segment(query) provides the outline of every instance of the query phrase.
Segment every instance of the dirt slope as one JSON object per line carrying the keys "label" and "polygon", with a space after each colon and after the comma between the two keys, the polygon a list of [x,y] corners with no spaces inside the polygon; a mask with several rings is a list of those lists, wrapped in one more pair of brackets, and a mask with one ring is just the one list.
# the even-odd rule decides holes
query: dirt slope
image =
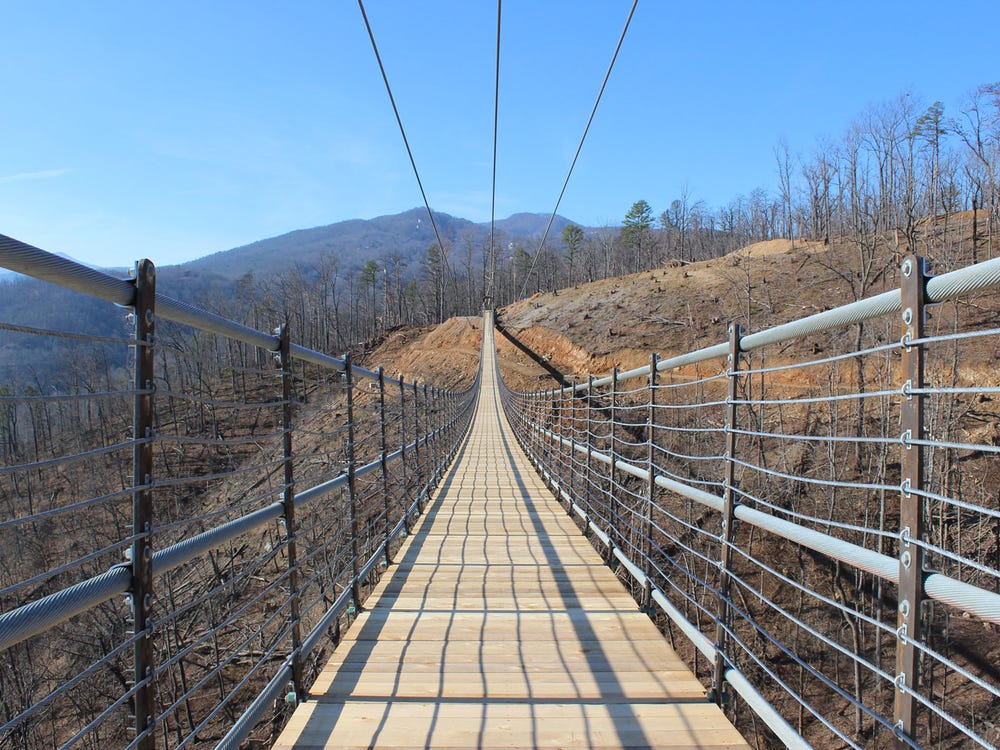
{"label": "dirt slope", "polygon": [[[898,287],[900,250],[895,241],[879,245],[863,275],[864,251],[852,243],[776,239],[752,245],[720,258],[683,265],[676,263],[654,270],[535,295],[498,311],[498,317],[513,335],[547,364],[568,376],[606,375],[614,366],[629,368],[645,364],[653,350],[663,358],[726,341],[729,323],[738,322],[750,333]],[[396,330],[366,359],[370,366],[381,364],[389,371],[450,387],[471,381],[477,364],[482,322],[477,318],[455,318],[435,328]],[[970,212],[939,218],[918,250],[928,258],[932,273],[940,273],[972,263]],[[501,336],[497,337],[501,368],[516,388],[549,387],[554,381],[549,373]],[[792,343],[769,355],[771,365],[835,347],[839,332]],[[871,324],[876,340],[887,341],[899,337],[899,322],[887,319]],[[987,318],[996,304],[996,295],[986,295],[981,314]],[[993,354],[983,351],[981,362],[991,362]]]}
{"label": "dirt slope", "polygon": [[478,365],[482,333],[482,322],[480,318],[461,317],[449,319],[440,325],[417,328],[400,328],[392,331],[380,345],[365,358],[368,367],[383,366],[387,374],[403,378],[408,382],[415,380],[446,388],[464,388],[473,382]]}
{"label": "dirt slope", "polygon": [[[751,333],[898,287],[901,253],[895,240],[878,244],[868,255],[857,243],[774,240],[756,244],[721,258],[605,280],[532,297],[498,311],[499,319],[522,348],[497,335],[500,365],[506,380],[518,389],[533,390],[554,385],[552,370],[577,378],[645,364],[653,351],[666,357],[727,341],[729,323],[737,322]],[[897,352],[882,358],[831,360],[832,355],[899,341],[902,321],[896,315],[768,348],[747,356],[755,368],[818,359],[814,366],[771,373],[755,382],[757,398],[812,392],[821,394],[854,393],[861,382],[866,391],[894,392],[901,380]],[[760,424],[773,436],[758,443],[762,464],[808,478],[814,466],[835,466],[840,480],[865,482],[875,466],[888,484],[899,483],[899,464],[894,452],[877,447],[851,453],[835,442],[817,449],[819,443],[782,441],[783,434],[818,436],[844,434],[851,419],[859,437],[881,437],[882,424],[896,425],[895,414],[841,409],[775,401],[779,406],[759,409]],[[437,328],[395,333],[369,360],[404,370],[405,375],[447,385],[468,383],[474,375],[482,327],[479,319],[454,319]],[[851,605],[864,615],[892,620],[896,602],[873,595],[863,574],[852,580],[825,559],[810,557],[779,538],[766,536],[755,543],[759,559],[782,561],[781,574],[789,575],[788,560],[800,565],[805,586],[833,600],[851,588]],[[937,386],[1000,386],[1000,346],[995,335],[928,346],[926,381]],[[929,399],[928,417],[940,439],[966,445],[1000,445],[1000,424],[994,395],[982,393],[977,396]],[[938,608],[931,628],[949,658],[994,685],[1000,645],[992,626]],[[939,450],[930,471],[942,492],[959,486],[964,500],[983,507],[995,507],[1000,468],[994,454],[969,448],[955,451],[947,462]],[[934,236],[918,244],[933,273],[943,273],[989,257],[982,244],[974,257],[970,216],[955,215],[933,223]],[[1000,295],[995,290],[928,309],[927,336],[952,333],[957,318],[969,328],[994,329],[1000,320]],[[996,559],[996,533],[980,521],[974,538],[970,520],[937,512],[929,534],[943,546],[959,536],[984,559]],[[791,496],[785,486],[748,472],[741,480],[748,497],[773,497],[817,518],[824,514],[828,496],[805,489]],[[885,506],[863,489],[837,492],[838,521],[869,528],[874,508],[888,508],[885,524],[893,525],[893,499]],[[950,684],[947,700],[976,716],[996,716],[995,699],[973,687]],[[760,588],[786,612],[802,605],[778,579],[760,577]],[[846,636],[840,613],[821,609],[810,615],[817,630]],[[805,660],[828,669],[828,647],[804,642],[796,647]],[[800,638],[784,618],[761,614],[767,628],[789,643]],[[836,695],[816,696],[818,710],[850,721]],[[869,632],[864,648],[891,664],[892,648]],[[791,717],[797,709],[777,690],[769,696]],[[964,740],[956,734],[939,739],[937,747],[961,747]],[[870,700],[892,699],[868,682],[863,689]],[[678,455],[699,455],[697,446],[690,450],[676,437]],[[764,652],[777,664],[782,655],[774,649]]]}

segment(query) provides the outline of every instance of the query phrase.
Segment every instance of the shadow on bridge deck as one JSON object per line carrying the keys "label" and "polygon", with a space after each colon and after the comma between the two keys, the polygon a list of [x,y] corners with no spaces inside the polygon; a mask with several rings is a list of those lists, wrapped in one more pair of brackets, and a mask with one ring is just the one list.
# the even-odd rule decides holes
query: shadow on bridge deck
{"label": "shadow on bridge deck", "polygon": [[544,486],[516,445],[502,414],[493,373],[492,336],[487,336],[482,386],[473,427],[433,503],[400,552],[398,564],[385,576],[313,687],[310,700],[299,707],[274,748],[523,748],[542,747],[589,748],[746,747],[745,743],[718,708],[707,702],[701,687]]}

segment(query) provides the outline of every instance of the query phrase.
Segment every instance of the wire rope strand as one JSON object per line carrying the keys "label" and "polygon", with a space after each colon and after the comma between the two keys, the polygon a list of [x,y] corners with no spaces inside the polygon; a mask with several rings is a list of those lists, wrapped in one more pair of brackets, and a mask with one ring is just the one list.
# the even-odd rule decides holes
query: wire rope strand
{"label": "wire rope strand", "polygon": [[446,272],[450,272],[444,245],[435,219],[427,198],[411,148],[391,89],[381,57],[364,5],[363,0],[358,0],[358,4],[373,50],[407,153],[426,209],[436,238],[440,249]]}
{"label": "wire rope strand", "polygon": [[523,297],[527,288],[528,281],[549,233],[573,172],[599,105],[637,6],[638,0],[633,1],[625,23],[591,112],[553,210],[527,273],[519,296]]}
{"label": "wire rope strand", "polygon": [[489,287],[486,291],[486,297],[494,307],[495,305],[494,297],[495,289],[496,261],[495,234],[496,212],[496,187],[498,128],[501,34],[502,0],[497,0],[496,58],[495,65],[495,79],[494,102],[492,178],[491,197],[490,252],[490,266]]}

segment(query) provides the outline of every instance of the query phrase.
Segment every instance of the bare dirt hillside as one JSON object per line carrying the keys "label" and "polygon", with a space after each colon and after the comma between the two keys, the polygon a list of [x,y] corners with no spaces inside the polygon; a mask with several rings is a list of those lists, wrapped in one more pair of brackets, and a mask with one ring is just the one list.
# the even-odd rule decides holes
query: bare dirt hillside
{"label": "bare dirt hillside", "polygon": [[[732,322],[752,333],[899,287],[899,265],[906,251],[896,235],[878,240],[818,242],[770,240],[709,261],[680,264],[531,297],[497,311],[502,333],[497,338],[500,367],[507,383],[523,391],[552,387],[558,377],[579,378],[644,365],[653,351],[665,358],[726,341]],[[874,512],[888,528],[899,521],[896,505],[863,489],[873,471],[891,486],[901,481],[898,457],[880,438],[897,424],[895,411],[882,412],[875,397],[848,413],[839,400],[827,408],[785,397],[816,394],[895,393],[901,381],[898,350],[880,357],[854,358],[846,354],[900,341],[902,325],[899,314],[751,352],[745,361],[763,374],[752,384],[762,409],[755,415],[766,436],[753,445],[763,467],[781,467],[791,477],[812,477],[815,467],[834,467],[840,484],[860,488],[813,492],[809,487],[792,493],[761,471],[738,478],[746,497],[768,497],[817,519],[836,505],[838,520],[855,529],[870,529]],[[936,439],[961,447],[934,453],[928,473],[932,491],[963,498],[973,507],[994,508],[1000,469],[994,455],[974,447],[1000,444],[1000,417],[995,396],[985,391],[974,396],[938,396],[926,409]],[[368,360],[444,386],[466,384],[474,377],[481,334],[480,319],[453,319],[435,329],[395,332]],[[832,601],[850,600],[850,607],[870,619],[891,624],[897,602],[871,579],[767,535],[753,542],[760,560],[798,560],[803,585]],[[930,344],[925,370],[927,383],[957,392],[966,387],[1000,386],[1000,346],[995,335]],[[994,685],[1000,644],[994,627],[942,608],[935,611],[928,629],[935,644],[963,669]],[[954,270],[990,257],[984,241],[975,246],[970,213],[924,221],[915,250],[926,258],[932,275]],[[993,290],[928,308],[927,337],[1000,326],[1000,294]],[[810,622],[821,632],[843,634],[842,646],[883,665],[892,663],[895,643],[857,625],[858,619],[821,609],[810,614]],[[938,509],[927,531],[932,543],[945,548],[959,540],[983,559],[996,560],[998,535],[980,520],[974,536],[970,519]],[[841,671],[839,656],[830,668],[828,649],[822,642],[806,643],[786,619],[762,609],[761,622],[810,664]],[[951,680],[946,700],[974,717],[996,716],[995,700],[969,684]],[[780,612],[801,611],[803,600],[777,578],[759,579]],[[854,689],[872,705],[891,716],[891,696],[870,676],[856,678]],[[840,437],[850,428],[857,437],[876,438],[863,448],[847,451],[844,442],[782,442],[783,434]],[[813,705],[825,715],[851,720],[836,695],[815,696]],[[691,446],[673,432],[675,455],[698,456],[701,431],[692,433]],[[963,735],[937,728],[935,747],[965,747]],[[790,717],[799,710],[779,690],[767,694]],[[877,746],[872,726],[855,731],[864,746]],[[830,741],[815,728],[799,728],[820,745]],[[696,535],[680,530],[678,546],[698,544]],[[748,581],[761,572],[748,565],[736,573]],[[680,642],[677,648],[698,667],[691,648]],[[764,650],[774,666],[783,663],[780,652]],[[848,642],[844,622],[855,628],[856,641]],[[813,359],[810,367],[774,368]],[[754,732],[744,716],[740,728]]]}
{"label": "bare dirt hillside", "polygon": [[[729,324],[736,321],[750,333],[898,287],[898,265],[905,250],[893,240],[868,248],[842,241],[823,242],[777,239],[752,245],[720,258],[683,265],[676,263],[655,270],[536,295],[497,311],[502,325],[543,363],[569,377],[607,374],[613,367],[630,368],[647,363],[651,351],[665,357],[725,341]],[[366,359],[370,366],[382,364],[388,371],[450,387],[471,381],[477,364],[482,322],[475,318],[457,318],[436,327],[396,330]],[[931,273],[942,273],[985,258],[982,246],[974,258],[970,211],[936,219],[917,248],[929,261]],[[496,338],[504,377],[516,388],[551,387],[552,373],[502,336]],[[839,332],[788,345],[770,358],[771,365],[805,354],[818,354]],[[888,319],[877,324],[876,341],[899,337],[899,322]],[[985,319],[992,315],[996,294],[972,313]],[[982,352],[982,362],[992,362],[992,353]]]}
{"label": "bare dirt hillside", "polygon": [[470,317],[459,317],[447,320],[442,325],[417,328],[402,327],[390,332],[384,341],[365,358],[366,365],[370,367],[382,366],[387,374],[402,378],[408,382],[415,380],[445,388],[465,388],[473,382],[478,366],[482,332],[482,319]]}
{"label": "bare dirt hillside", "polygon": [[[382,366],[388,374],[403,378],[408,382],[415,380],[447,388],[464,388],[473,382],[478,366],[482,335],[482,319],[478,317],[461,317],[450,319],[441,325],[418,328],[402,328],[392,331],[381,344],[364,359],[370,367]],[[498,352],[505,378],[516,388],[528,389],[551,386],[552,376],[508,340],[498,337]]]}

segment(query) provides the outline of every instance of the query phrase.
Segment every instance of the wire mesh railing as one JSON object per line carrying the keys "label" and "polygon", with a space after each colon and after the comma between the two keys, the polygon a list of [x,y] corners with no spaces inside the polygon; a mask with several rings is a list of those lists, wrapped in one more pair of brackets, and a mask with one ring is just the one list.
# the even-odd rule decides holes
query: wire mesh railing
{"label": "wire mesh railing", "polygon": [[266,742],[311,683],[349,620],[395,554],[468,428],[475,387],[451,392],[397,379],[294,344],[287,326],[267,334],[158,294],[154,266],[142,260],[129,280],[117,279],[0,235],[0,265],[103,299],[124,333],[118,337],[5,324],[7,334],[55,341],[63,348],[50,357],[45,378],[12,380],[0,393],[0,748],[82,747],[177,748],[210,745],[234,749],[249,740]]}
{"label": "wire mesh railing", "polygon": [[997,746],[1000,738],[1000,479],[1000,377],[995,363],[1000,353],[1000,261],[993,260],[936,277],[927,276],[921,259],[910,256],[901,263],[901,289],[749,335],[734,325],[726,342],[599,378],[579,379],[563,388],[525,394],[504,388],[503,403],[520,442],[548,482],[662,625],[691,664],[709,692],[746,730],[763,723],[787,746]]}

